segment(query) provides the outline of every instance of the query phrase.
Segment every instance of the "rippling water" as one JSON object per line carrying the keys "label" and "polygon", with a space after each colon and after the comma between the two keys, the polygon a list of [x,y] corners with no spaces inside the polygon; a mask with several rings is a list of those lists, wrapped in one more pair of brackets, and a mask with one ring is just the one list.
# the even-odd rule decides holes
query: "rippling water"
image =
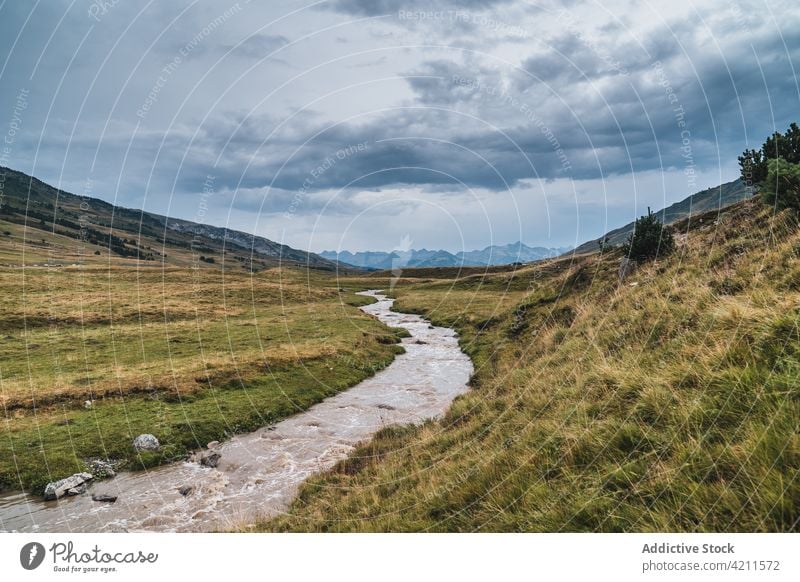
{"label": "rippling water", "polygon": [[[273,426],[233,438],[215,449],[223,456],[216,469],[206,468],[194,462],[181,462],[142,472],[119,473],[114,479],[94,483],[86,494],[49,503],[21,493],[0,496],[0,530],[53,532],[138,531],[211,531],[245,526],[256,518],[272,516],[286,509],[307,477],[331,468],[356,446],[387,425],[415,423],[441,415],[456,396],[466,391],[473,364],[459,348],[455,332],[449,329],[431,326],[420,316],[391,312],[393,301],[375,291],[363,292],[379,300],[361,309],[389,325],[408,329],[412,336],[403,340],[406,353],[397,357],[386,369],[357,385]],[[119,496],[114,504],[93,502],[90,496],[104,493]],[[181,495],[179,488],[193,484],[194,490],[187,496]]]}

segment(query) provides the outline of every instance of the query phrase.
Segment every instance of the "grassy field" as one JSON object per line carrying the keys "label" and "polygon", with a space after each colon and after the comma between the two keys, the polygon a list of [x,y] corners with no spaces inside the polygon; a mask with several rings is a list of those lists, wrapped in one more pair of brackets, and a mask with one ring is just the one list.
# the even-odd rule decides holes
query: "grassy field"
{"label": "grassy field", "polygon": [[[4,429],[0,439],[0,488],[40,490],[45,483],[84,469],[93,458],[114,459],[131,470],[180,459],[208,442],[275,422],[363,379],[392,362],[400,335],[356,309],[369,299],[353,295],[353,290],[392,287],[398,310],[423,314],[437,324],[455,328],[476,369],[471,392],[457,399],[444,419],[419,426],[386,428],[331,472],[310,479],[287,515],[261,525],[261,530],[282,531],[794,531],[800,529],[800,388],[800,235],[796,219],[749,201],[679,224],[678,249],[672,256],[644,265],[620,282],[620,251],[558,259],[519,267],[407,270],[399,281],[384,273],[341,277],[293,264],[269,269],[274,259],[264,258],[257,269],[213,239],[215,263],[198,262],[198,253],[180,240],[160,247],[156,230],[115,254],[101,244],[87,245],[59,222],[27,226],[15,216],[0,222],[0,387]],[[139,433],[154,433],[163,445],[159,453],[135,454],[130,441]],[[128,257],[135,247],[158,254],[155,261]]]}
{"label": "grassy field", "polygon": [[[463,347],[477,365],[471,392],[457,399],[444,419],[413,428],[387,428],[331,472],[308,480],[288,514],[260,526],[267,531],[797,531],[800,527],[800,330],[800,233],[795,218],[783,213],[776,216],[753,200],[747,202],[678,225],[678,250],[671,257],[644,265],[621,282],[618,275],[620,251],[550,261],[503,272],[408,271],[395,287],[396,309],[423,314],[437,324],[456,327]],[[383,287],[389,282],[381,275],[354,284]]]}
{"label": "grassy field", "polygon": [[[336,392],[353,385],[389,364],[400,349],[397,334],[356,308],[372,300],[342,289],[333,276],[300,268],[277,268],[253,273],[209,267],[196,270],[142,263],[93,255],[81,266],[0,268],[0,401],[4,411],[0,450],[0,488],[39,490],[45,483],[84,469],[90,458],[111,458],[132,470],[178,459],[195,449],[238,432],[252,430],[303,409]],[[131,440],[140,433],[153,433],[162,443],[161,452],[138,455],[131,448]],[[11,243],[2,248],[18,262],[20,250]],[[11,224],[8,237],[19,235]]]}

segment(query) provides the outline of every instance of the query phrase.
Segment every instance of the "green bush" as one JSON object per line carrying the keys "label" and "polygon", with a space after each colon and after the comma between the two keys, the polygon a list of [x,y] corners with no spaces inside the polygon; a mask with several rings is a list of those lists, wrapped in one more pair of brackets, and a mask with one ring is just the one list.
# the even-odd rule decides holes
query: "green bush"
{"label": "green bush", "polygon": [[668,255],[674,248],[674,241],[672,230],[664,225],[648,207],[648,214],[643,216],[636,220],[633,232],[623,245],[624,252],[631,260],[646,260],[654,258],[659,255]]}
{"label": "green bush", "polygon": [[761,199],[767,204],[775,206],[779,209],[790,208],[800,211],[800,164],[791,163],[782,158],[768,160],[768,170],[767,175],[760,189]]}
{"label": "green bush", "polygon": [[800,164],[800,127],[795,123],[791,123],[789,127],[785,133],[775,132],[765,140],[760,150],[750,149],[744,151],[738,158],[740,168],[741,178],[747,186],[753,186],[760,189],[762,185],[769,185],[768,177],[769,161],[782,158],[792,164]]}

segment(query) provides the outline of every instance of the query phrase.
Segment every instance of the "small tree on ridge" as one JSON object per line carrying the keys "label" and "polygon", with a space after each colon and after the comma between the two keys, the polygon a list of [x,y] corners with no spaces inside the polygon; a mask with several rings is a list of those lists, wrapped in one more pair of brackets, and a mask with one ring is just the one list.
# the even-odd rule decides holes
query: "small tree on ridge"
{"label": "small tree on ridge", "polygon": [[800,165],[789,162],[783,158],[769,159],[767,175],[761,186],[761,197],[764,203],[774,206],[778,209],[790,208],[796,211],[800,211]]}
{"label": "small tree on ridge", "polygon": [[636,261],[653,259],[658,256],[664,256],[672,252],[674,248],[674,240],[671,228],[664,226],[657,216],[648,208],[648,213],[635,221],[634,230],[623,245],[623,250],[629,258]]}

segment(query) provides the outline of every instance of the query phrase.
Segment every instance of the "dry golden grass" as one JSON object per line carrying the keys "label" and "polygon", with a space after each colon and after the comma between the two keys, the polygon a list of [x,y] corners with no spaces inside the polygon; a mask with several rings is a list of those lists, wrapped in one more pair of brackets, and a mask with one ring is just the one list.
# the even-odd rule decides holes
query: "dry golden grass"
{"label": "dry golden grass", "polygon": [[[241,371],[249,375],[254,367],[285,365],[333,355],[352,339],[327,333],[323,338],[305,322],[311,312],[319,314],[320,324],[335,325],[343,311],[328,309],[339,302],[339,295],[331,288],[308,288],[300,275],[274,270],[252,276],[207,269],[199,273],[180,269],[138,271],[117,267],[110,269],[71,269],[22,271],[23,280],[5,276],[0,307],[4,315],[0,342],[7,360],[3,367],[3,389],[0,401],[6,408],[47,404],[67,397],[84,398],[171,388],[180,391],[194,391],[209,374],[219,377]],[[303,323],[293,330],[296,321]]]}
{"label": "dry golden grass", "polygon": [[796,217],[785,213],[775,216],[753,200],[678,226],[685,234],[673,255],[642,266],[622,283],[618,279],[619,253],[565,258],[503,272],[461,275],[406,272],[396,288],[397,310],[417,312],[460,331],[461,345],[477,364],[471,392],[457,399],[444,419],[418,427],[387,429],[334,470],[307,482],[288,515],[261,526],[272,531],[796,531],[800,518],[800,236]]}

